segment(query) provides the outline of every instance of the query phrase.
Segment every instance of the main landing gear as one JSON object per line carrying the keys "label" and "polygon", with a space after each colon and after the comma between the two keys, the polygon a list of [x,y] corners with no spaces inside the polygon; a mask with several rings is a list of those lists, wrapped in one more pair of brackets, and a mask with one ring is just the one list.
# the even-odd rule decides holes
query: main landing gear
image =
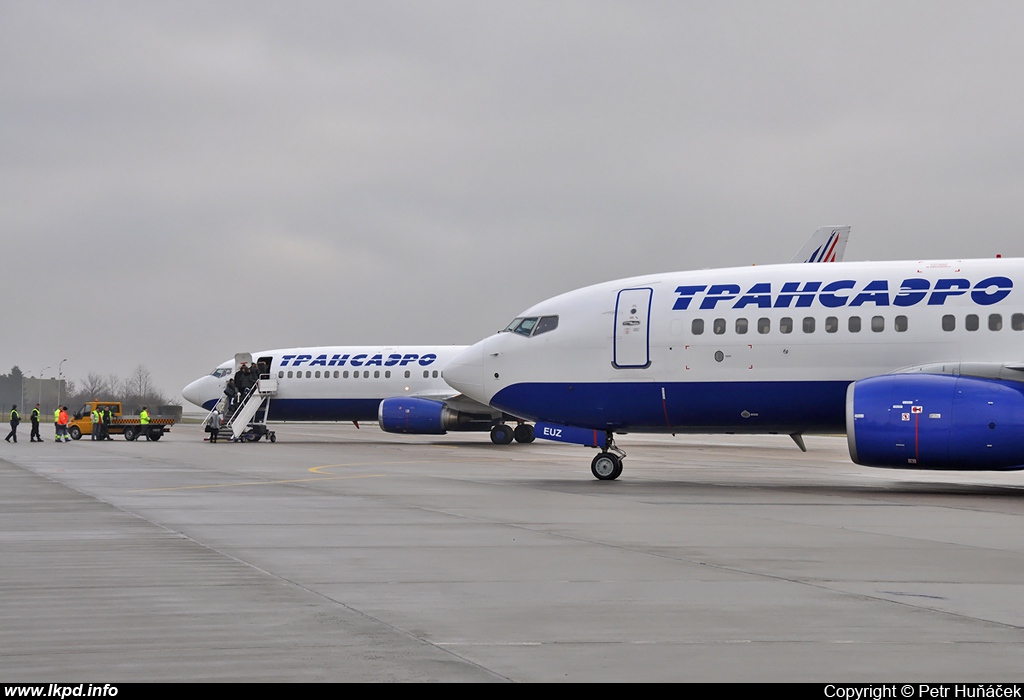
{"label": "main landing gear", "polygon": [[592,473],[598,480],[615,480],[621,475],[623,467],[623,460],[627,454],[615,445],[612,433],[608,430],[607,435],[606,447],[593,460],[591,466]]}
{"label": "main landing gear", "polygon": [[520,423],[513,428],[505,423],[498,423],[491,428],[490,435],[491,440],[494,444],[507,445],[514,441],[524,444],[533,442],[535,438],[534,429],[532,425],[525,423]]}

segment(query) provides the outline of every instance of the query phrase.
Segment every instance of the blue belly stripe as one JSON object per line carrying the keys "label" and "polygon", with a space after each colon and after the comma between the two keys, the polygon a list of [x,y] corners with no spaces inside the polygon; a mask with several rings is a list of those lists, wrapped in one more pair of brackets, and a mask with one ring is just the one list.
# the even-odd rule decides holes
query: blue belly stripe
{"label": "blue belly stripe", "polygon": [[492,406],[523,418],[594,429],[646,432],[751,432],[792,432],[845,433],[845,398],[848,381],[799,382],[689,382],[527,383],[511,385],[498,392],[491,401]]}

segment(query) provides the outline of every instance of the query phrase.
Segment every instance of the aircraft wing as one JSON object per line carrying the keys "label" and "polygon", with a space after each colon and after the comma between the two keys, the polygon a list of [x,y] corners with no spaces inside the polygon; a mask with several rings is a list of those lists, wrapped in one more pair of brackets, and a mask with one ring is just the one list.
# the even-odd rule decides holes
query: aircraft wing
{"label": "aircraft wing", "polygon": [[810,239],[792,259],[790,263],[807,263],[842,262],[851,229],[851,226],[831,226],[819,228]]}
{"label": "aircraft wing", "polygon": [[500,413],[486,405],[453,390],[449,390],[445,392],[436,391],[424,392],[417,392],[409,395],[416,398],[439,402],[454,410],[471,414],[489,414],[500,415]]}

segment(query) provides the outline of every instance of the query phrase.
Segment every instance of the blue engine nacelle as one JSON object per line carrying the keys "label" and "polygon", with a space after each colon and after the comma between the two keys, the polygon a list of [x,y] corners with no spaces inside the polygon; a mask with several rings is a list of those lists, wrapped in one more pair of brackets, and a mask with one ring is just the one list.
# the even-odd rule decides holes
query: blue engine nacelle
{"label": "blue engine nacelle", "polygon": [[864,379],[851,384],[847,393],[846,420],[849,449],[854,462],[866,466],[945,470],[1024,470],[1024,384],[1012,381],[936,374],[893,374]]}
{"label": "blue engine nacelle", "polygon": [[447,430],[457,428],[460,422],[460,414],[439,401],[412,397],[392,397],[381,402],[378,413],[380,427],[386,432],[412,434],[445,434]]}

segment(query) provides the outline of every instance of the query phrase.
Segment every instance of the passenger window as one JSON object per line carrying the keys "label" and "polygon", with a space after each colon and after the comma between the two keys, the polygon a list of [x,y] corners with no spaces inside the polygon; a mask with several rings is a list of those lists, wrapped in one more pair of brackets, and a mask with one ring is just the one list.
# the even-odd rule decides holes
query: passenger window
{"label": "passenger window", "polygon": [[428,370],[424,370],[423,373],[423,378],[427,379],[428,377],[429,379],[429,372]]}
{"label": "passenger window", "polygon": [[315,374],[315,378],[319,378],[321,377],[321,373],[320,371],[316,371]]}
{"label": "passenger window", "polygon": [[283,371],[279,371],[279,379],[282,378],[284,378],[284,371],[282,370]]}
{"label": "passenger window", "polygon": [[782,334],[788,334],[792,332],[793,328],[793,322],[792,318],[788,317],[784,317],[780,319],[779,329]]}
{"label": "passenger window", "polygon": [[364,371],[363,374],[363,378],[369,378],[369,371]]}
{"label": "passenger window", "polygon": [[438,378],[438,371],[436,370],[435,369],[432,373],[433,378]]}
{"label": "passenger window", "polygon": [[994,331],[1000,331],[1002,328],[1002,318],[1000,314],[990,314],[988,321],[988,326],[989,330]]}
{"label": "passenger window", "polygon": [[955,330],[956,324],[955,316],[947,314],[942,317],[942,330],[947,332]]}
{"label": "passenger window", "polygon": [[311,378],[312,374],[311,371],[306,371],[305,377],[307,378]]}
{"label": "passenger window", "polygon": [[838,318],[833,316],[825,318],[825,331],[828,333],[836,333],[838,330]]}
{"label": "passenger window", "polygon": [[719,318],[714,320],[713,325],[713,332],[717,335],[721,335],[725,333],[726,327],[726,322],[724,318]]}
{"label": "passenger window", "polygon": [[850,333],[857,333],[861,331],[862,324],[861,323],[861,318],[858,316],[851,316],[848,321],[848,329]]}
{"label": "passenger window", "polygon": [[1019,331],[1024,330],[1024,314],[1017,313],[1012,315],[1011,320],[1011,326],[1014,331]]}
{"label": "passenger window", "polygon": [[904,315],[897,315],[894,321],[894,327],[897,332],[905,332],[908,327],[908,317]]}
{"label": "passenger window", "polygon": [[555,330],[558,326],[558,316],[545,316],[540,319],[533,334],[534,336]]}
{"label": "passenger window", "polygon": [[287,377],[289,378],[293,378],[293,373],[290,369],[287,373]]}
{"label": "passenger window", "polygon": [[692,321],[691,326],[691,333],[694,335],[702,335],[704,331],[704,323],[703,319],[696,318]]}
{"label": "passenger window", "polygon": [[880,332],[884,331],[885,326],[885,322],[884,317],[880,316],[874,316],[871,320],[871,330],[874,332]]}
{"label": "passenger window", "polygon": [[375,370],[374,373],[374,378],[379,378],[380,376],[380,372],[379,370]]}
{"label": "passenger window", "polygon": [[343,372],[342,377],[343,378],[349,378],[349,370],[348,372],[347,370]]}
{"label": "passenger window", "polygon": [[411,372],[408,370],[406,370],[404,376],[407,379],[411,377]]}
{"label": "passenger window", "polygon": [[748,330],[748,320],[744,318],[737,318],[735,328],[737,334],[746,334]]}
{"label": "passenger window", "polygon": [[391,376],[391,372],[392,371],[388,370],[386,371],[385,372],[385,378],[390,378]]}
{"label": "passenger window", "polygon": [[803,333],[813,333],[815,330],[815,319],[812,317],[805,317],[802,323]]}
{"label": "passenger window", "polygon": [[965,327],[967,331],[977,331],[979,327],[979,317],[975,314],[968,314],[965,318]]}
{"label": "passenger window", "polygon": [[770,319],[762,317],[758,321],[758,334],[767,334],[770,332],[771,324]]}

